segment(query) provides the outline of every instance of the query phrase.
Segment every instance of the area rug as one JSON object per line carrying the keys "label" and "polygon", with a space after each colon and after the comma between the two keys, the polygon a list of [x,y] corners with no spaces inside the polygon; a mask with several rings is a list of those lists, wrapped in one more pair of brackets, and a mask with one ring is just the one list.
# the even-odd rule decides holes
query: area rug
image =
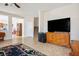
{"label": "area rug", "polygon": [[23,45],[24,44],[20,44],[16,45],[11,45],[1,48],[0,49],[0,56],[45,56],[45,54],[40,53],[40,52],[33,49],[27,46],[28,49],[26,49],[22,47]]}

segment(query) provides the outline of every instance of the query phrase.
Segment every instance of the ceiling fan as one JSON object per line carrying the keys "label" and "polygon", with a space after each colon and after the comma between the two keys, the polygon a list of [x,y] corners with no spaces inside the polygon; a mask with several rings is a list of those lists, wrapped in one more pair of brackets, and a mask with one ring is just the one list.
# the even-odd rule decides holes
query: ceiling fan
{"label": "ceiling fan", "polygon": [[[22,8],[16,3],[11,3],[13,4],[18,8]],[[9,6],[9,4],[7,3],[5,3],[5,6]]]}

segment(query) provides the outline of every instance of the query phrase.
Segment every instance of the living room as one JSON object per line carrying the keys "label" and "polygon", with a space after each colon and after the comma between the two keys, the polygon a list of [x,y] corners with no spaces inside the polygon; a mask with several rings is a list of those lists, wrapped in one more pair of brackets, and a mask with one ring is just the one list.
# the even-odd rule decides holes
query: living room
{"label": "living room", "polygon": [[[7,15],[8,17],[8,22],[9,26],[8,27],[9,31],[8,33],[10,34],[5,33],[5,34],[2,39],[5,39],[2,41],[0,41],[0,48],[4,48],[3,49],[5,56],[32,56],[30,55],[34,56],[70,56],[74,55],[78,56],[79,54],[79,45],[78,45],[79,43],[78,38],[79,40],[78,31],[79,33],[78,22],[79,17],[78,16],[79,4],[77,3],[6,3],[8,4],[4,3],[0,3],[0,14],[3,15]],[[22,36],[20,37],[12,38],[12,33],[14,33],[16,35],[15,33],[17,33],[16,31],[12,32],[12,26],[13,22],[12,17],[16,17],[15,21],[16,20],[20,19],[19,23],[23,22],[22,23],[22,27],[20,28],[22,32]],[[67,25],[65,24],[67,26],[64,31],[63,28],[66,26],[62,26],[63,24],[62,22],[58,24],[62,24],[58,27],[59,28],[63,27],[61,31],[61,29],[58,30],[57,28],[53,31],[53,30],[55,27],[55,25],[53,29],[51,29],[52,31],[49,30],[49,26],[48,22],[50,21],[59,20],[65,20],[63,19],[68,20],[67,23],[68,23]],[[35,17],[38,18],[38,32],[35,34],[39,37],[34,36],[34,23]],[[18,54],[10,52],[11,53],[13,54],[9,54],[8,50],[14,47],[15,47],[14,51],[15,49],[16,51],[16,46],[18,47],[18,48],[23,48],[17,50],[19,51],[21,50],[21,52],[18,53],[17,51],[14,52],[17,52]],[[6,34],[8,35],[8,39],[6,41]],[[16,4],[20,6],[20,8],[17,7]],[[25,53],[24,50],[22,50],[22,49],[25,49]],[[62,41],[59,39],[63,39]],[[54,24],[52,26],[50,25],[51,28]],[[53,41],[51,40],[56,39]],[[19,21],[15,22],[18,23],[18,22]],[[56,21],[59,22],[61,21]],[[18,46],[22,46],[20,47],[19,47]],[[27,48],[28,46],[28,50]],[[60,48],[60,52],[59,50]],[[59,36],[56,36],[57,35]],[[54,36],[56,37],[53,37]],[[58,40],[60,41],[57,41]],[[74,44],[71,44],[72,43]],[[26,54],[27,53],[29,54]],[[34,54],[35,52],[35,55]]]}

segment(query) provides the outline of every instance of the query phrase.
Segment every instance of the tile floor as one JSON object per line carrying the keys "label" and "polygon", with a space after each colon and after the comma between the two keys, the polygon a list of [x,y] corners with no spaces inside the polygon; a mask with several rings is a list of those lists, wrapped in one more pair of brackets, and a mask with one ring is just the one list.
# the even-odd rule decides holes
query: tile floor
{"label": "tile floor", "polygon": [[23,38],[20,37],[20,38],[13,39],[0,42],[0,47],[8,46],[9,45],[21,43],[30,47],[36,50],[41,52],[46,55],[51,56],[66,56],[70,54],[68,53],[72,50],[71,49],[64,47],[58,46],[53,44],[47,43],[42,43],[37,41],[37,38],[33,38],[29,37],[25,38],[27,37]]}

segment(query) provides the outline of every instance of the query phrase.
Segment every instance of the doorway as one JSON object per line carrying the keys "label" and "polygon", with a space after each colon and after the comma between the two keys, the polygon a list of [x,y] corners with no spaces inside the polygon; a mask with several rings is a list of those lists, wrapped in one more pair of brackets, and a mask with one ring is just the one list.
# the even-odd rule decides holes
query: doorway
{"label": "doorway", "polygon": [[38,37],[38,17],[34,17],[34,39],[37,39]]}
{"label": "doorway", "polygon": [[16,38],[24,36],[23,35],[23,31],[22,33],[23,29],[23,19],[18,17],[12,17],[12,38]]}

